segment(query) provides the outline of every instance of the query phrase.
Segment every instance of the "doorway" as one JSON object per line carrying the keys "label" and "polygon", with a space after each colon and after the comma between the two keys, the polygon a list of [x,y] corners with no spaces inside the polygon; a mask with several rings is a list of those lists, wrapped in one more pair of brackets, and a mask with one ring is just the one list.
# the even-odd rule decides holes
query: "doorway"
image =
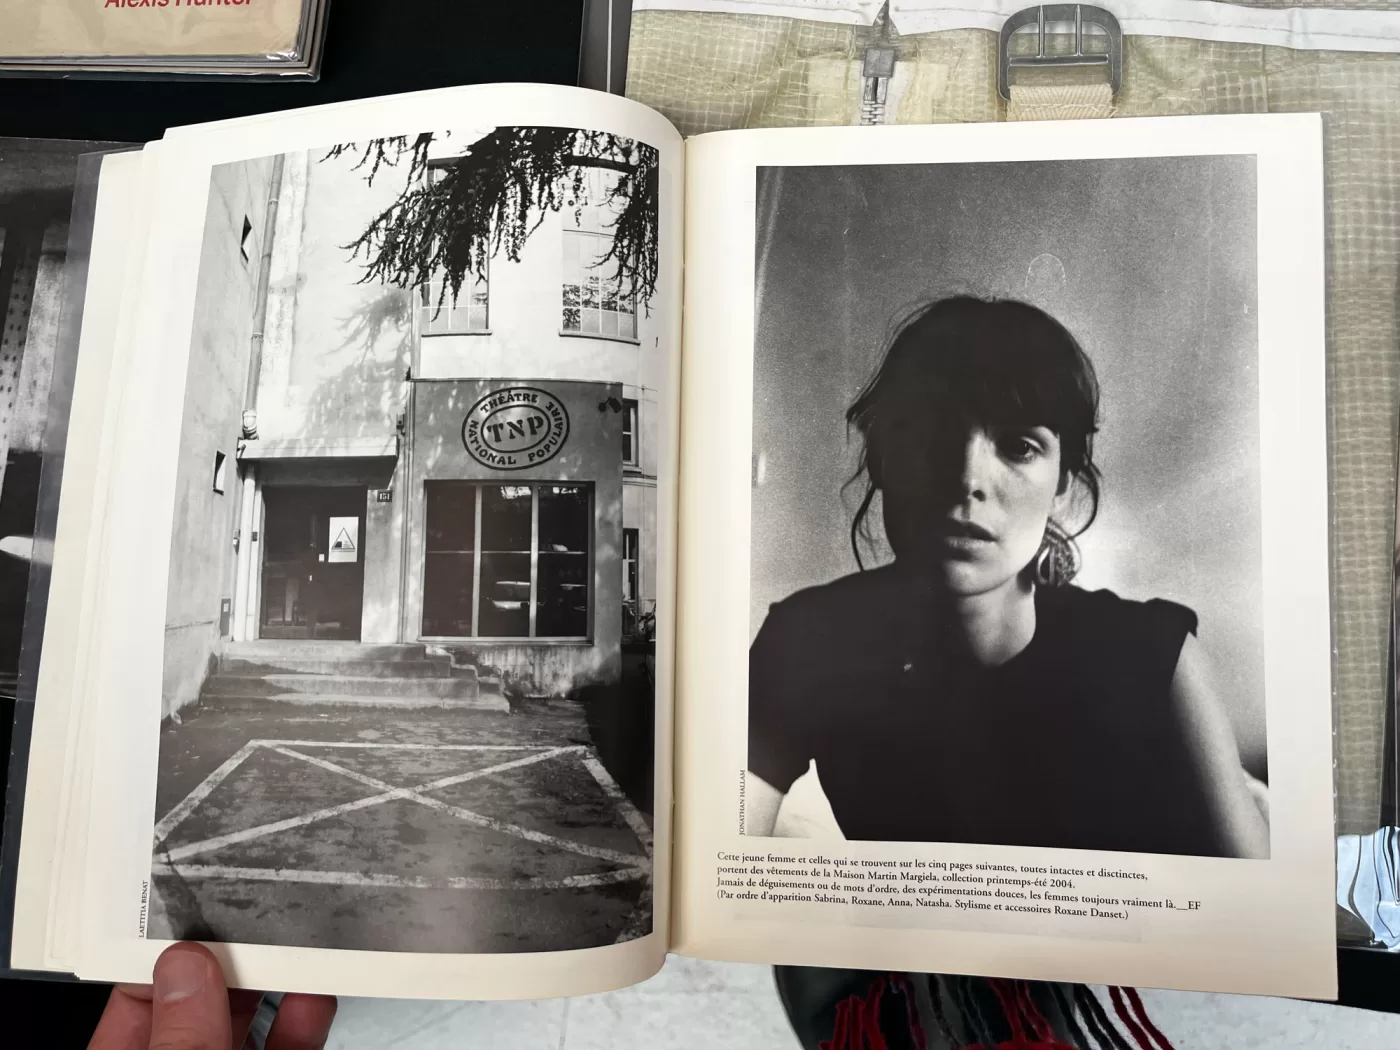
{"label": "doorway", "polygon": [[360,640],[364,575],[364,527],[367,493],[364,487],[268,487],[263,490],[265,508],[260,626],[260,636],[265,639],[317,639]]}

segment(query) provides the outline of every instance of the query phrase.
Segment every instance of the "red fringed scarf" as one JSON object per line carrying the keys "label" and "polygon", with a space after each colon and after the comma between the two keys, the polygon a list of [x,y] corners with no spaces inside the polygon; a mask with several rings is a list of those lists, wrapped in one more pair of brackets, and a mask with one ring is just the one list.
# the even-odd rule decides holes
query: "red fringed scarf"
{"label": "red fringed scarf", "polygon": [[[927,1041],[915,1007],[914,991],[911,982],[903,974],[890,974],[875,978],[864,997],[853,995],[838,1004],[831,1039],[820,1042],[820,1050],[890,1050],[880,1023],[881,1006],[886,990],[901,992],[905,1003],[909,1035],[916,1050],[927,1050]],[[1012,1037],[990,1048],[979,1043],[968,1044],[960,1050],[1081,1050],[1056,1039],[1051,1025],[1034,1002],[1029,983],[989,978],[989,984],[997,996]],[[1111,987],[1110,995],[1115,1011],[1141,1050],[1174,1050],[1171,1044],[1148,1017],[1136,989]],[[1090,1029],[1113,1027],[1096,998],[1092,1005],[1097,1016],[1090,1019]],[[1116,1045],[1123,1040],[1114,1030],[1109,1037]]]}

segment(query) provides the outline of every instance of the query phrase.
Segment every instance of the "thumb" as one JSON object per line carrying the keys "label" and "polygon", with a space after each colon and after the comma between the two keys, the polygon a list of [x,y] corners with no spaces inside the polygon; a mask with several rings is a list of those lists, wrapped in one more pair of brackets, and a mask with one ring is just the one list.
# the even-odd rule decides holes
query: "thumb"
{"label": "thumb", "polygon": [[217,962],[211,953],[201,945],[181,942],[165,950],[156,963],[153,980],[151,1050],[230,1050],[231,1028],[227,989]]}

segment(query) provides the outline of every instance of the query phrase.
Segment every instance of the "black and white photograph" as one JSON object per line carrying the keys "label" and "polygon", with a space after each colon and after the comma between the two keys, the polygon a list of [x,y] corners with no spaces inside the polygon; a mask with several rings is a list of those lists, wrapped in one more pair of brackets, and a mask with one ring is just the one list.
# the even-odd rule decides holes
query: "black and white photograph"
{"label": "black and white photograph", "polygon": [[421,953],[510,953],[590,949],[651,933],[659,443],[665,404],[657,149],[629,138],[574,127],[459,127],[216,165],[211,174],[189,345],[166,604],[160,745],[147,937]]}
{"label": "black and white photograph", "polygon": [[[36,523],[51,399],[60,415],[68,411],[75,361],[59,359],[60,323],[67,279],[70,220],[79,181],[79,162],[82,155],[113,147],[112,143],[54,140],[0,139],[0,443],[4,443],[0,460],[0,695],[13,698],[17,683],[31,567],[46,562],[47,545],[41,537],[36,544]],[[47,436],[61,453],[61,433]],[[8,709],[3,721],[8,732]]]}
{"label": "black and white photograph", "polygon": [[743,831],[746,835],[992,845],[1253,859],[1270,857],[1264,678],[1258,203],[1255,156],[1243,154],[957,163],[758,167],[757,174],[749,672]]}

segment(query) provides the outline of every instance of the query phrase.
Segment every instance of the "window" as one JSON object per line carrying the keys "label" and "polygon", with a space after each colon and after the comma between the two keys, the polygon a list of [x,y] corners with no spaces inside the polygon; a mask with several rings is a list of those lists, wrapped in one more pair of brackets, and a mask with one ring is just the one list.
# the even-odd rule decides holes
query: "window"
{"label": "window", "polygon": [[636,604],[639,595],[638,580],[639,530],[635,528],[624,528],[623,533],[623,601]]}
{"label": "window", "polygon": [[443,274],[438,274],[425,285],[420,287],[419,304],[420,335],[425,336],[468,333],[483,333],[489,331],[488,295],[488,278],[476,276],[468,272],[458,293],[455,298]]}
{"label": "window", "polygon": [[561,328],[563,332],[633,340],[637,338],[635,297],[623,294],[616,276],[617,262],[608,256],[613,240],[613,226],[619,209],[609,198],[618,177],[616,172],[591,169],[584,173],[582,199],[564,208],[562,310]]}
{"label": "window", "polygon": [[636,467],[639,463],[638,431],[639,413],[638,401],[634,399],[623,399],[624,408],[623,415],[623,435],[622,458],[624,465]]}
{"label": "window", "polygon": [[592,489],[590,485],[558,484],[509,485],[448,481],[426,483],[426,537],[422,630],[425,637],[532,638],[582,639],[588,636],[592,565]]}
{"label": "window", "polygon": [[252,231],[252,225],[249,217],[245,215],[243,221],[239,244],[240,254],[244,262],[248,262],[250,258],[249,247],[249,242]]}
{"label": "window", "polygon": [[610,246],[610,235],[567,229],[564,233],[564,273],[562,327],[564,332],[636,340],[636,304],[631,297],[621,295],[613,260],[603,261]]}
{"label": "window", "polygon": [[212,486],[215,493],[224,494],[226,485],[226,455],[220,451],[215,451],[215,455]]}
{"label": "window", "polygon": [[[489,273],[478,276],[468,271],[464,276],[463,282],[455,297],[443,271],[438,271],[425,286],[420,286],[418,307],[420,336],[429,336],[468,333],[483,333],[489,331]],[[446,168],[432,165],[428,170],[429,185],[435,184],[442,178]]]}

